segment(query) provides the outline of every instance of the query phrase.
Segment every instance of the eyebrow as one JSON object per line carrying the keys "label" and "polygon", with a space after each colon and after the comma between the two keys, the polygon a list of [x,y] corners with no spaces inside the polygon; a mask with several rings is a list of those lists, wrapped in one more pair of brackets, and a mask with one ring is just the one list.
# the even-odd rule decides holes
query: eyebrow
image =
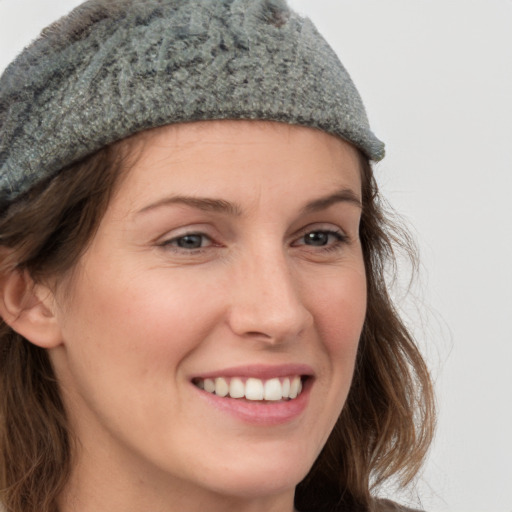
{"label": "eyebrow", "polygon": [[242,210],[239,205],[220,199],[207,198],[187,196],[171,196],[158,201],[147,206],[138,211],[137,214],[142,213],[164,206],[173,205],[175,204],[189,206],[193,208],[208,212],[214,212],[225,213],[232,216],[241,216]]}
{"label": "eyebrow", "polygon": [[[137,214],[144,213],[163,206],[175,205],[175,204],[188,206],[202,211],[224,213],[233,216],[241,216],[243,211],[239,204],[220,199],[199,197],[181,196],[176,196],[166,197],[139,210]],[[301,214],[312,213],[326,209],[337,203],[350,203],[362,209],[362,204],[357,194],[350,189],[344,189],[339,190],[332,194],[315,199],[307,203],[301,210]]]}
{"label": "eyebrow", "polygon": [[345,188],[339,190],[336,192],[327,196],[321,197],[310,202],[305,205],[302,210],[302,213],[312,213],[329,208],[331,206],[337,203],[350,203],[362,209],[362,203],[358,195],[350,189]]}

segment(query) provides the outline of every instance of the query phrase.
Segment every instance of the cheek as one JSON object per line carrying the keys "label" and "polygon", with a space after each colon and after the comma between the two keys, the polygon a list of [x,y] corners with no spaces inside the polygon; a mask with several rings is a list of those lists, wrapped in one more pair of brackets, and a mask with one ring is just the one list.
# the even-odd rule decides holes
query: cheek
{"label": "cheek", "polygon": [[363,268],[357,267],[343,273],[343,278],[332,279],[327,282],[322,293],[318,293],[314,299],[316,326],[325,356],[324,360],[325,364],[324,371],[331,378],[325,383],[324,396],[325,410],[328,417],[326,423],[330,426],[321,442],[327,441],[327,436],[339,416],[347,398],[352,382],[359,342],[366,314],[366,280]]}
{"label": "cheek", "polygon": [[63,334],[71,364],[87,365],[89,371],[99,374],[103,372],[107,376],[129,374],[133,377],[146,375],[153,371],[157,374],[159,368],[167,373],[199,346],[216,324],[219,314],[219,302],[213,294],[205,294],[204,283],[195,282],[185,273],[173,273],[173,279],[169,279],[169,269],[149,271],[132,267],[127,270],[119,268],[96,274],[94,280],[88,280],[85,273],[76,286],[72,302],[62,316]]}
{"label": "cheek", "polygon": [[339,359],[353,361],[356,352],[366,313],[366,282],[364,270],[357,270],[345,273],[342,279],[332,279],[326,282],[324,289],[313,296],[314,309],[317,326],[325,348],[332,357],[337,356],[331,361],[334,365]]}
{"label": "cheek", "polygon": [[[82,279],[76,288],[73,300],[63,315],[63,335],[65,342],[63,349],[53,355],[53,363],[67,396],[67,404],[79,435],[85,435],[84,430],[92,425],[103,424],[122,437],[126,435],[119,418],[131,425],[134,431],[148,429],[148,422],[168,425],[172,418],[187,409],[177,392],[183,381],[183,361],[199,348],[210,332],[218,317],[213,298],[200,297],[195,287],[176,279],[171,283],[166,281],[160,272],[149,273],[141,271],[127,274],[137,276],[126,281],[118,278],[119,274],[103,275],[93,282]],[[149,411],[159,411],[159,416],[152,416]],[[133,418],[147,418],[137,423]]]}
{"label": "cheek", "polygon": [[316,384],[322,407],[318,412],[311,427],[311,438],[317,440],[318,452],[324,446],[342,410],[351,387],[359,342],[366,312],[366,282],[364,270],[358,268],[339,272],[337,276],[332,275],[330,279],[324,281],[324,286],[310,295],[310,306],[314,314],[316,331],[320,344],[318,352],[323,352],[322,363]]}

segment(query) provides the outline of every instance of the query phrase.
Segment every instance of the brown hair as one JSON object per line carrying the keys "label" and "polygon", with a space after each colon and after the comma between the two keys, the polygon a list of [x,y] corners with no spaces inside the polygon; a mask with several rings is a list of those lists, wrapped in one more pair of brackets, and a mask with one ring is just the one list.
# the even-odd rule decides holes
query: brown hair
{"label": "brown hair", "polygon": [[[374,503],[369,492],[372,487],[393,476],[400,476],[404,485],[413,478],[422,463],[433,434],[434,404],[431,384],[425,364],[412,338],[393,306],[384,277],[385,271],[394,260],[393,248],[398,244],[410,249],[410,241],[406,234],[395,230],[384,212],[372,170],[366,158],[361,156],[363,192],[363,212],[360,231],[367,276],[368,296],[367,312],[359,347],[354,378],[348,398],[339,419],[324,448],[307,477],[297,488],[296,505],[299,510],[332,510],[371,511]],[[9,512],[57,512],[57,499],[70,474],[72,440],[56,380],[46,352],[28,342],[0,320],[0,495]],[[27,270],[34,280],[69,272],[94,235],[120,175],[122,150],[116,143],[62,171],[57,177],[36,187],[11,206],[0,218],[0,245],[8,249],[0,261],[0,273],[15,269]]]}
{"label": "brown hair", "polygon": [[384,204],[368,160],[360,153],[363,210],[360,227],[360,235],[367,278],[367,310],[357,356],[353,382],[343,410],[324,448],[307,477],[297,488],[296,503],[298,508],[327,511],[335,510],[336,504],[343,506],[340,510],[371,511],[376,505],[369,492],[392,477],[397,477],[400,484],[405,487],[419,471],[433,437],[435,422],[435,400],[430,376],[422,355],[391,301],[385,277],[387,273],[396,274],[395,250],[399,249],[409,257],[414,268],[417,262],[415,246],[407,231],[397,222],[392,222],[393,213]]}
{"label": "brown hair", "polygon": [[[10,512],[57,512],[57,497],[68,479],[71,467],[71,438],[56,379],[46,351],[30,343],[0,319],[0,499]],[[71,270],[97,229],[120,174],[121,151],[112,145],[62,171],[56,178],[35,187],[9,207],[0,218],[0,261],[0,275],[15,270],[28,271],[35,282],[53,275],[61,275]]]}

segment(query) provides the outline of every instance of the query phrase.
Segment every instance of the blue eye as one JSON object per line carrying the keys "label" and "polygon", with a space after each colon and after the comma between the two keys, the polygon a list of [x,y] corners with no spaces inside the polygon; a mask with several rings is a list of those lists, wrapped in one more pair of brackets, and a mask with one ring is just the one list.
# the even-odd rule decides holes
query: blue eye
{"label": "blue eye", "polygon": [[181,249],[189,250],[193,250],[202,248],[211,244],[210,239],[206,235],[190,233],[164,242],[163,246],[172,246]]}
{"label": "blue eye", "polygon": [[323,247],[329,245],[335,245],[346,240],[346,237],[341,233],[333,231],[327,230],[320,230],[316,231],[312,231],[307,233],[303,236],[304,245],[319,247]]}
{"label": "blue eye", "polygon": [[189,235],[186,235],[175,240],[178,247],[188,249],[193,249],[200,248],[202,245],[204,237],[201,235],[193,234]]}

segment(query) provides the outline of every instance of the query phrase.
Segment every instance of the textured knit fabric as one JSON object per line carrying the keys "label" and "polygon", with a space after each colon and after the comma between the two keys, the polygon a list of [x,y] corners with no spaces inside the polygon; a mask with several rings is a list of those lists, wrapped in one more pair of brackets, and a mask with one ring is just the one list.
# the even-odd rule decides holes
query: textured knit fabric
{"label": "textured knit fabric", "polygon": [[0,80],[0,208],[40,181],[108,144],[145,129],[179,122],[216,119],[249,119],[272,120],[318,128],[346,139],[362,150],[370,159],[379,160],[384,156],[384,145],[371,132],[363,104],[354,84],[334,53],[309,20],[302,18],[290,10],[284,0],[90,0],[51,26],[7,68]]}

